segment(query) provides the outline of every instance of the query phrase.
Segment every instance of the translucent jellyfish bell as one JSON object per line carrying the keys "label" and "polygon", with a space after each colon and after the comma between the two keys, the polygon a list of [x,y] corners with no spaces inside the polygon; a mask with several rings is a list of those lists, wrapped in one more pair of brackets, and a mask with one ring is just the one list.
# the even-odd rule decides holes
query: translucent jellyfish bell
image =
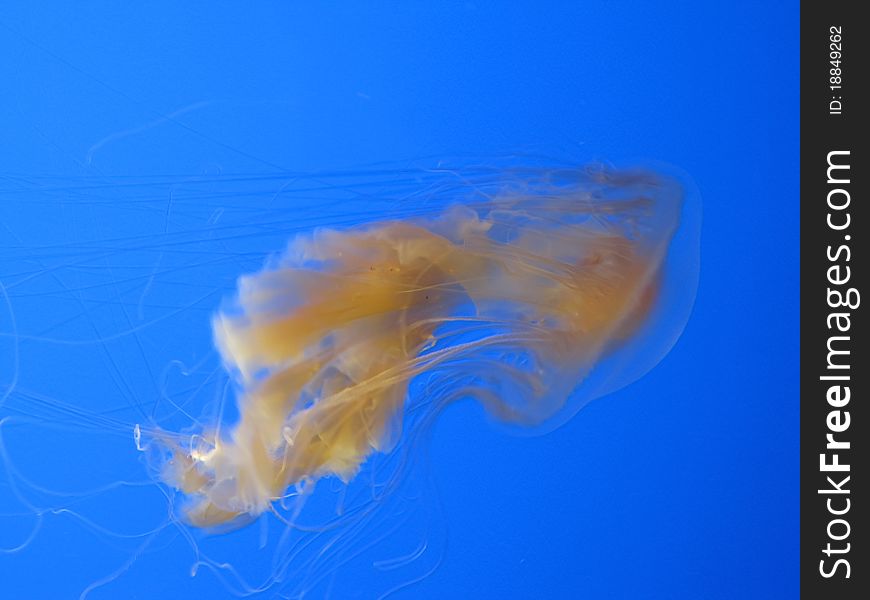
{"label": "translucent jellyfish bell", "polygon": [[636,320],[631,322],[629,335],[615,337],[609,352],[604,353],[582,384],[574,389],[566,407],[542,427],[534,430],[512,429],[515,433],[540,433],[554,429],[569,419],[588,402],[616,392],[642,378],[664,359],[680,338],[690,318],[698,289],[700,270],[700,245],[702,218],[701,194],[688,175],[671,166],[657,163],[654,170],[646,169],[632,175],[649,178],[650,192],[661,198],[667,198],[672,211],[660,211],[658,225],[662,227],[663,221],[675,219],[676,228],[669,240],[660,268],[640,304],[641,311]]}

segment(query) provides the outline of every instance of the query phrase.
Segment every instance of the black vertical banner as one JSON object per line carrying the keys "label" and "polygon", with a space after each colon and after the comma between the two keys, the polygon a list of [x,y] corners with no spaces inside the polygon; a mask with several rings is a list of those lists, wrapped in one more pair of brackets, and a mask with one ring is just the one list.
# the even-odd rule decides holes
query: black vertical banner
{"label": "black vertical banner", "polygon": [[866,529],[870,480],[866,459],[870,452],[870,414],[866,407],[870,393],[870,363],[865,302],[870,302],[866,286],[868,263],[866,237],[870,235],[870,214],[867,182],[870,174],[865,148],[867,135],[863,112],[870,110],[864,84],[870,64],[867,41],[870,25],[857,13],[861,3],[812,1],[801,3],[801,149],[800,154],[801,208],[801,588],[804,598],[870,599],[870,535]]}

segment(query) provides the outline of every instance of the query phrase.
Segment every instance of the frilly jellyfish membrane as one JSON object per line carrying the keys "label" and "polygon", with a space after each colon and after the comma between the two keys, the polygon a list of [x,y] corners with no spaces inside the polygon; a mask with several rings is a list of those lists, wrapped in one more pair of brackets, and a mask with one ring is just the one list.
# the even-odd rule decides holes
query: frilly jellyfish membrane
{"label": "frilly jellyfish membrane", "polygon": [[[588,402],[631,384],[660,362],[677,341],[690,315],[699,277],[700,199],[687,178],[659,165],[627,168],[530,159],[456,166],[386,166],[357,171],[263,175],[206,174],[187,177],[34,178],[6,193],[36,194],[63,207],[64,231],[41,238],[36,226],[19,223],[0,272],[0,450],[4,472],[0,507],[2,562],[52,546],[63,535],[90,535],[107,551],[90,554],[77,584],[82,597],[113,597],[131,570],[159,573],[178,594],[197,587],[170,579],[209,571],[231,595],[294,598],[328,594],[350,598],[365,571],[365,596],[387,595],[427,577],[443,557],[444,518],[425,466],[427,435],[442,408],[458,401],[479,402],[497,425],[516,434],[540,433],[561,425]],[[190,569],[158,559],[170,551],[186,558]]]}

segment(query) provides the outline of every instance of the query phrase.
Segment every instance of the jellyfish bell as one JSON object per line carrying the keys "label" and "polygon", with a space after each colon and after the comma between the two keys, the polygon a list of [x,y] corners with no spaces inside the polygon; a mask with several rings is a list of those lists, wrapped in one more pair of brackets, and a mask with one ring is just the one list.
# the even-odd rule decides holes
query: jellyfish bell
{"label": "jellyfish bell", "polygon": [[635,189],[656,199],[657,210],[654,223],[662,232],[671,231],[660,240],[659,266],[650,276],[648,284],[642,288],[637,302],[632,310],[628,311],[592,370],[584,378],[581,385],[574,386],[564,407],[560,412],[539,427],[507,427],[510,433],[517,435],[535,435],[551,431],[563,424],[592,400],[613,394],[641,379],[661,362],[674,347],[688,324],[694,305],[699,283],[700,265],[702,213],[701,194],[691,176],[676,166],[658,161],[638,161],[634,167],[614,173],[597,166],[593,168],[596,177],[618,177],[628,184],[625,189]]}

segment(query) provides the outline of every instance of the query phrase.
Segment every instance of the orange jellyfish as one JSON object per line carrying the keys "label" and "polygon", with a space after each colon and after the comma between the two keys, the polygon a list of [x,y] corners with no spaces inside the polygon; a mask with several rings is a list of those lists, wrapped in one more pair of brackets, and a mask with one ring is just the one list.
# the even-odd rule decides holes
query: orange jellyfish
{"label": "orange jellyfish", "polygon": [[[44,521],[72,520],[107,543],[127,549],[123,560],[105,559],[107,573],[83,589],[82,596],[113,594],[127,570],[177,545],[194,553],[193,573],[205,566],[232,595],[295,598],[360,589],[355,574],[377,570],[377,584],[389,592],[419,580],[437,567],[439,542],[436,494],[425,479],[425,435],[444,407],[463,400],[481,403],[494,422],[514,432],[540,432],[558,426],[589,402],[639,379],[665,356],[686,326],[697,288],[700,220],[698,199],[682,180],[652,170],[533,166],[402,169],[298,176],[252,176],[153,180],[104,188],[80,221],[105,225],[104,240],[75,242],[55,259],[51,243],[34,273],[10,274],[11,287],[0,287],[0,318],[14,317],[13,304],[27,301],[43,308],[31,319],[0,327],[0,343],[13,350],[13,377],[0,390],[0,456],[11,506],[0,517],[22,529],[0,545],[0,554],[16,556],[39,541]],[[130,430],[157,486],[124,477],[105,482],[93,468],[94,492],[54,491],[19,470],[14,457],[77,451],[80,460],[104,460],[112,447],[126,466]],[[66,389],[36,393],[31,386],[43,379],[44,350],[55,347],[90,378],[106,377],[115,396],[130,396],[126,405],[108,407],[101,398],[60,399]],[[211,320],[211,334],[224,371],[195,343],[194,318],[206,326],[218,296],[231,295]],[[139,226],[120,232],[130,213],[151,221],[160,234],[142,237]],[[119,506],[155,511],[131,523],[111,520]],[[259,269],[263,247],[290,242]],[[240,261],[248,272],[232,287]],[[42,436],[45,425],[61,429],[57,436]],[[115,202],[115,193],[131,195],[127,203]],[[173,594],[189,584],[173,580]],[[207,594],[190,582],[189,593]],[[162,563],[160,581],[170,578]]]}
{"label": "orange jellyfish", "polygon": [[646,171],[510,169],[493,178],[462,180],[463,194],[452,193],[453,205],[423,205],[401,219],[387,219],[345,228],[323,228],[299,235],[261,271],[241,277],[235,299],[212,319],[214,341],[237,386],[238,421],[195,433],[174,434],[157,428],[136,430],[140,445],[159,457],[159,478],[185,495],[184,518],[196,527],[235,526],[274,509],[290,489],[311,488],[326,477],[349,483],[372,455],[392,452],[407,423],[409,382],[427,375],[426,410],[434,413],[453,400],[470,397],[482,403],[495,420],[530,428],[562,420],[589,400],[630,382],[658,362],[682,330],[694,296],[697,250],[669,263],[669,250],[679,227],[696,228],[686,221],[682,190],[675,180]]}

